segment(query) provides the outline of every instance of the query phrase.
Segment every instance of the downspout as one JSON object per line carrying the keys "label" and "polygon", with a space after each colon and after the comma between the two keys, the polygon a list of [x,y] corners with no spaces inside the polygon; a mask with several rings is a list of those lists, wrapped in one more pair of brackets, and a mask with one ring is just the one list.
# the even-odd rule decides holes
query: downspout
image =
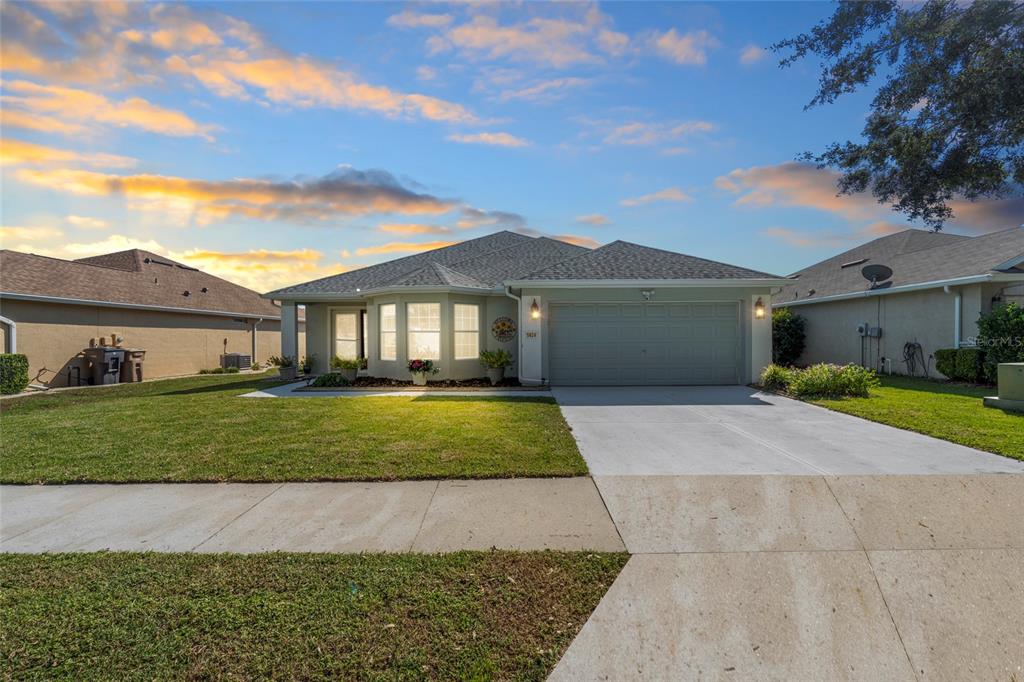
{"label": "downspout", "polygon": [[543,379],[524,377],[522,372],[523,362],[522,306],[522,298],[511,293],[511,287],[506,286],[504,293],[517,302],[517,344],[518,350],[517,363],[517,376],[520,382],[527,381],[536,382],[542,385]]}
{"label": "downspout", "polygon": [[[962,292],[958,289],[955,293],[954,304],[954,348],[959,350],[961,343],[962,317]],[[949,285],[945,285],[942,290],[947,294],[954,293]]]}
{"label": "downspout", "polygon": [[4,349],[2,352],[17,353],[17,323],[13,320],[3,316],[0,316],[0,323],[6,324],[8,328],[7,339],[5,344],[10,350]]}

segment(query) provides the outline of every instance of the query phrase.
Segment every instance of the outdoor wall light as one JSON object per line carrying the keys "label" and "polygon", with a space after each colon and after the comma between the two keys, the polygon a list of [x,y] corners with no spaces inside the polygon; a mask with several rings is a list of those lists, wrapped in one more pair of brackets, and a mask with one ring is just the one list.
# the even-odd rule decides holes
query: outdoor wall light
{"label": "outdoor wall light", "polygon": [[540,318],[540,308],[535,298],[534,298],[530,307],[530,317],[535,320]]}
{"label": "outdoor wall light", "polygon": [[765,315],[765,306],[763,300],[759,297],[754,305],[754,315],[756,319],[764,319]]}

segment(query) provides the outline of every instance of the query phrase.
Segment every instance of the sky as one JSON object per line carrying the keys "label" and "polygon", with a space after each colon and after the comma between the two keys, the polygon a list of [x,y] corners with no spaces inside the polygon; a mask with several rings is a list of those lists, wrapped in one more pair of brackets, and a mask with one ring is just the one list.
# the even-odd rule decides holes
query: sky
{"label": "sky", "polygon": [[[242,2],[189,4],[7,2],[0,4],[2,89],[0,96],[0,239],[3,247],[67,259],[143,247],[263,292],[505,229],[558,238],[591,247],[621,239],[785,275],[869,239],[908,227],[903,217],[865,195],[836,197],[835,173],[794,161],[799,154],[860,136],[872,92],[848,94],[832,105],[804,111],[817,85],[819,65],[812,59],[782,70],[770,44],[809,29],[833,11],[829,3],[362,3]],[[952,203],[957,216],[945,229],[975,235],[1021,225],[1024,199]]]}

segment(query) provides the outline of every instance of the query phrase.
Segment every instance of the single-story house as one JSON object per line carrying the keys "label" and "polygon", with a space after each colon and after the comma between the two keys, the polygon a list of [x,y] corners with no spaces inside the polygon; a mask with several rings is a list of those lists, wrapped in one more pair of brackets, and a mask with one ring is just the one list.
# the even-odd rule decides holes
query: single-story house
{"label": "single-story house", "polygon": [[860,364],[880,371],[941,377],[934,364],[935,350],[973,345],[979,317],[1003,302],[1024,302],[1024,229],[1016,228],[974,237],[909,229],[874,240],[792,274],[783,290],[773,299],[773,307],[788,307],[806,319],[806,347],[799,364],[824,362]]}
{"label": "single-story house", "polygon": [[[251,290],[151,252],[135,249],[75,260],[66,260],[0,249],[0,330],[4,351],[24,353],[29,361],[31,383],[54,387],[85,383],[90,376],[82,350],[122,336],[122,346],[146,350],[143,372],[144,379],[191,374],[221,365],[221,356],[228,353],[248,354],[254,362],[265,363],[271,355],[280,355],[280,306]],[[298,322],[298,353],[304,347],[304,322]]]}
{"label": "single-story house", "polygon": [[771,293],[787,281],[778,276],[681,254],[619,241],[592,250],[548,238],[535,238],[506,231],[264,294],[282,303],[282,352],[294,355],[297,305],[306,306],[307,349],[315,358],[313,372],[327,372],[331,356],[366,358],[368,375],[409,380],[408,360],[433,359],[441,369],[435,379],[468,379],[484,375],[477,355],[484,349],[507,349],[516,360],[515,374],[525,384],[579,385],[682,384],[738,384],[754,380],[771,358]]}

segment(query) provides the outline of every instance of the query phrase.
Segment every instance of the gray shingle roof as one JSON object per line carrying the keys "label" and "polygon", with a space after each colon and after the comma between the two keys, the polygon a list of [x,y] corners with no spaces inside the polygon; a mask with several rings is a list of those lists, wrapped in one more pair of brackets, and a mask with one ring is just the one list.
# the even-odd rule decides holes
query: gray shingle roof
{"label": "gray shingle roof", "polygon": [[791,276],[798,276],[773,299],[776,304],[865,291],[870,286],[860,273],[867,264],[881,264],[892,268],[894,274],[887,288],[987,274],[1000,264],[1024,253],[1024,228],[1013,229],[972,237],[911,229],[879,238],[804,269]]}
{"label": "gray shingle roof", "polygon": [[633,280],[777,278],[779,276],[688,255],[639,245],[622,241],[616,241],[578,256],[535,271],[526,276],[516,278],[522,280]]}

